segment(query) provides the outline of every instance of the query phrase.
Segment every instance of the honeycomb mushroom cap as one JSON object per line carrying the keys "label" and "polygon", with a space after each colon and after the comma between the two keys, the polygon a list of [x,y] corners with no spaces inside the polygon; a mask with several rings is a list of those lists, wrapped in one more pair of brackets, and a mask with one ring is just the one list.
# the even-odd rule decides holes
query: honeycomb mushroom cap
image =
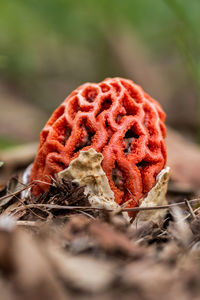
{"label": "honeycomb mushroom cap", "polygon": [[138,205],[140,200],[149,192],[156,182],[156,177],[166,164],[166,149],[164,141],[166,130],[164,123],[165,119],[165,114],[159,104],[146,93],[143,90],[140,86],[136,85],[133,81],[121,78],[109,78],[97,84],[93,83],[87,83],[74,90],[54,112],[41,132],[39,149],[34,162],[30,177],[30,181],[38,180],[37,185],[33,187],[32,193],[36,196],[48,189],[51,178],[57,173],[68,167],[69,163],[77,157],[80,152],[91,148],[103,154],[102,168],[106,174],[111,188],[114,193],[116,202],[121,204],[130,199],[130,192],[134,198],[129,206],[133,207]]}

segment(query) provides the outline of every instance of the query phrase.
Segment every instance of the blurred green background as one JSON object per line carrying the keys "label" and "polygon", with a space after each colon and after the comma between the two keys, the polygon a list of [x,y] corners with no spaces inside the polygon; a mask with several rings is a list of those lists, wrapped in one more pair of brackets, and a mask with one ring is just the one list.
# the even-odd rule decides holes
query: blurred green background
{"label": "blurred green background", "polygon": [[167,113],[167,123],[195,141],[200,137],[199,131],[200,101],[200,37],[199,33],[200,23],[200,0],[194,0],[106,0],[44,0],[40,1],[32,0],[1,0],[0,5],[0,148],[8,147],[15,144],[39,140],[39,133],[42,127],[52,112],[74,88],[87,81],[97,82],[102,80],[106,77],[119,76],[129,78],[142,85],[144,89],[160,102]]}

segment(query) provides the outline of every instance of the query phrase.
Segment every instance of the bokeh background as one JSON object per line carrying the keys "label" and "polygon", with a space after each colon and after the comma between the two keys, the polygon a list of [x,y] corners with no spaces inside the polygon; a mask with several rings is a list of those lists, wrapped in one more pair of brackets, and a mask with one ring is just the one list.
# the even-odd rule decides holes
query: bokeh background
{"label": "bokeh background", "polygon": [[39,132],[52,112],[74,88],[87,81],[98,82],[106,77],[120,76],[132,79],[136,82],[161,103],[167,113],[167,123],[182,133],[188,138],[196,142],[200,140],[200,127],[199,123],[200,109],[200,36],[199,32],[200,24],[200,0],[194,0],[83,0],[44,0],[40,1],[32,0],[1,0],[0,5],[0,149],[4,149],[13,145],[35,141],[39,141]]}

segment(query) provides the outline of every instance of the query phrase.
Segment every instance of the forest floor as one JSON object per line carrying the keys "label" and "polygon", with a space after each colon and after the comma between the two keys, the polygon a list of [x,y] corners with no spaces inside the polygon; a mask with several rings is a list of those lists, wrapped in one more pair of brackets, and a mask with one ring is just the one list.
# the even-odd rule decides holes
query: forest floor
{"label": "forest floor", "polygon": [[[200,291],[199,277],[200,267],[200,205],[198,183],[199,177],[196,172],[196,181],[193,186],[194,177],[189,181],[187,177],[190,171],[186,172],[185,181],[179,181],[180,174],[174,170],[167,197],[169,203],[169,209],[161,222],[157,223],[150,220],[139,226],[134,226],[128,223],[121,214],[103,211],[97,212],[90,208],[84,210],[83,203],[83,198],[80,190],[75,190],[72,202],[68,201],[69,209],[63,209],[63,199],[59,198],[58,189],[44,195],[40,202],[33,204],[30,199],[25,199],[22,190],[26,189],[16,175],[0,185],[0,287],[2,300],[29,299],[134,299],[142,300],[164,299],[199,299]],[[58,200],[59,207],[49,205],[55,194]],[[2,168],[1,179],[7,170]],[[177,206],[170,206],[176,202]],[[191,198],[196,201],[190,202]],[[40,207],[41,202],[45,205]],[[174,166],[172,158],[171,165]],[[185,203],[180,205],[180,201]],[[14,168],[9,171],[13,172]]]}

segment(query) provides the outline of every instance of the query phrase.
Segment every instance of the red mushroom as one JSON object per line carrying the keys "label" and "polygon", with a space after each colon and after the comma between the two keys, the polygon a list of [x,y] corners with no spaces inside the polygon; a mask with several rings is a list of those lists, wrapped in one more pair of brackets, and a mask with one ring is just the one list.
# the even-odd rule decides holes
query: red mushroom
{"label": "red mushroom", "polygon": [[36,196],[48,189],[48,184],[44,183],[50,183],[52,176],[68,167],[70,162],[79,155],[80,150],[87,150],[91,148],[103,154],[102,168],[106,174],[111,188],[114,193],[116,203],[121,204],[130,199],[130,193],[135,197],[129,206],[133,207],[138,205],[139,200],[149,192],[156,182],[156,177],[164,167],[166,163],[166,149],[164,141],[166,130],[164,123],[165,115],[159,104],[146,93],[137,85],[130,80],[119,78],[109,78],[98,84],[87,83],[74,90],[54,112],[45,126],[41,133],[39,149],[32,168],[30,179],[31,181],[38,180],[37,186],[33,186],[32,193]]}

